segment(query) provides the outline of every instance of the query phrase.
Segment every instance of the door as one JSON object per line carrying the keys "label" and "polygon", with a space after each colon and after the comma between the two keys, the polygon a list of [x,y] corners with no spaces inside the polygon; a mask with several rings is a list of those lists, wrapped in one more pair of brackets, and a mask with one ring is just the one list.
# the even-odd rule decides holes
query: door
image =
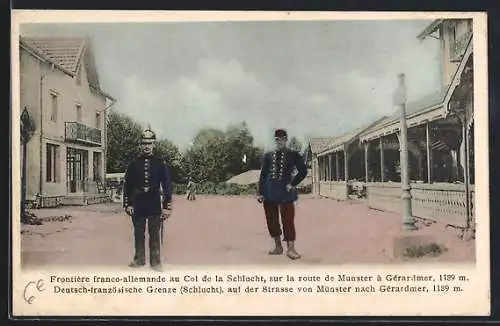
{"label": "door", "polygon": [[67,153],[67,185],[68,193],[80,193],[86,191],[86,182],[87,176],[86,165],[87,151],[72,148],[68,148]]}

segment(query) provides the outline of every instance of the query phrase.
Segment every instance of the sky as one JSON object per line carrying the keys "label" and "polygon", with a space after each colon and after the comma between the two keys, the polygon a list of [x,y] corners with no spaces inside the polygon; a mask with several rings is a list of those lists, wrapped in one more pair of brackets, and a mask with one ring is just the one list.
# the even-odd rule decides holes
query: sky
{"label": "sky", "polygon": [[309,137],[327,137],[340,135],[394,112],[393,93],[397,83],[397,74],[402,72],[406,74],[408,101],[416,100],[441,89],[440,50],[439,42],[432,38],[421,42],[415,37],[432,21],[426,20],[412,20],[358,21],[183,22],[148,23],[34,24],[21,25],[21,36],[87,36],[91,38],[102,89],[118,100],[112,109],[127,114],[144,126],[149,124],[159,137],[169,139],[181,148],[187,147],[200,128],[211,127],[223,129],[232,124],[246,122],[258,145],[268,148],[272,145],[274,128],[283,128],[303,142]]}

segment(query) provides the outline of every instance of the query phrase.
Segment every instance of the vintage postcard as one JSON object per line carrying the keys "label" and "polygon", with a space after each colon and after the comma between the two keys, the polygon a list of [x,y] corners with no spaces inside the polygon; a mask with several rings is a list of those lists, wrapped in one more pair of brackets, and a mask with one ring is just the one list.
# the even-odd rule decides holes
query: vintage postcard
{"label": "vintage postcard", "polygon": [[378,12],[178,12],[60,11],[14,11],[12,17],[13,207],[12,226],[13,316],[129,315],[140,316],[260,315],[401,316],[488,315],[490,311],[487,65],[486,13]]}

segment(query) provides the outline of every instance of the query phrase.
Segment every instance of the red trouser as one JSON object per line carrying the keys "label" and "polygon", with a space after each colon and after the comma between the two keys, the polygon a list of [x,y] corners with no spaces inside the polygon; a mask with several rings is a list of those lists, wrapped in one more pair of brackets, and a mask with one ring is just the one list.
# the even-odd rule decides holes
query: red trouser
{"label": "red trouser", "polygon": [[295,210],[294,202],[285,203],[281,204],[277,204],[271,203],[264,201],[263,204],[269,233],[273,238],[281,236],[282,233],[279,221],[279,216],[281,212],[281,221],[283,228],[284,241],[295,241],[296,234],[294,222]]}

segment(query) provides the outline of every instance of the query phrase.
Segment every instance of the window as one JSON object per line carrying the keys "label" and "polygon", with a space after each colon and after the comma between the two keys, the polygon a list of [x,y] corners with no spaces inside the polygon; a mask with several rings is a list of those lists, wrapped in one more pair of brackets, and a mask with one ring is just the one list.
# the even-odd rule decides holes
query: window
{"label": "window", "polygon": [[59,157],[59,146],[57,145],[51,144],[47,144],[46,147],[46,182],[50,182],[54,183],[59,182],[59,171],[58,167]]}
{"label": "window", "polygon": [[79,122],[81,122],[82,118],[81,106],[80,104],[76,104],[76,120]]}
{"label": "window", "polygon": [[95,125],[97,129],[101,129],[101,114],[100,112],[96,112],[96,113],[95,117],[96,121]]}
{"label": "window", "polygon": [[58,108],[58,97],[56,94],[52,93],[50,94],[51,98],[51,118],[50,116],[51,121],[56,122],[57,122]]}

